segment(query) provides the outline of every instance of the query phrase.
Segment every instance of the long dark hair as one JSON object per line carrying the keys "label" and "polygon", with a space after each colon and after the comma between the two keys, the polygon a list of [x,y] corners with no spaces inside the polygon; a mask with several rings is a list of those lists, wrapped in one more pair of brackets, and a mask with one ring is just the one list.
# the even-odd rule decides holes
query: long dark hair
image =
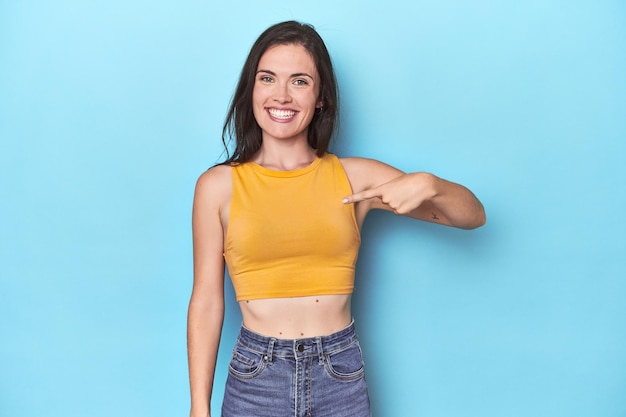
{"label": "long dark hair", "polygon": [[[323,108],[315,114],[308,128],[308,143],[316,152],[317,156],[322,156],[327,152],[331,138],[333,134],[338,114],[338,97],[336,80],[330,56],[322,39],[316,31],[313,26],[295,21],[287,21],[271,26],[261,34],[252,47],[244,65],[226,118],[222,133],[222,140],[226,149],[227,159],[224,164],[236,162],[241,163],[249,161],[260,148],[262,141],[262,132],[253,114],[252,105],[252,95],[257,68],[262,55],[272,46],[294,44],[303,46],[312,56],[320,78],[320,86],[319,97],[323,104]],[[234,138],[236,144],[233,153],[229,155],[228,143]]]}

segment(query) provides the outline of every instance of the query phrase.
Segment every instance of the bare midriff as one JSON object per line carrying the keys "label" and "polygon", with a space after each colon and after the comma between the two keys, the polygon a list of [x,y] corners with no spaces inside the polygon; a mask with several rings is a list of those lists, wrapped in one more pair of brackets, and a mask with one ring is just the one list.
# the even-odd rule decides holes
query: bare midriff
{"label": "bare midriff", "polygon": [[328,335],[336,332],[348,326],[352,321],[350,306],[351,294],[344,295],[326,295],[286,298],[278,298],[241,301],[239,302],[245,327],[261,335],[283,339],[293,339]]}

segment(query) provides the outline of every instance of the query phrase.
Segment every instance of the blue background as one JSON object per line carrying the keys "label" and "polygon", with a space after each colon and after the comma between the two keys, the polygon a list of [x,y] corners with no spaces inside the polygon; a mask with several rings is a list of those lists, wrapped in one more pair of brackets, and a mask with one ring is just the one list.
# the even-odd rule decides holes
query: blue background
{"label": "blue background", "polygon": [[[531,416],[626,417],[626,220],[626,3],[617,0],[496,2],[488,0],[401,1],[215,2],[194,0],[0,1],[0,416],[178,416],[189,413],[185,337],[186,308],[192,285],[190,215],[194,181],[203,170],[223,158],[220,135],[226,109],[248,49],[263,29],[279,20],[298,19],[315,24],[333,56],[341,89],[342,117],[336,153],[377,158],[407,171],[429,171],[472,188],[487,208],[488,225],[470,233],[376,212],[365,223],[353,308],[365,351],[375,416]],[[218,415],[228,358],[240,320],[230,286],[213,406]]]}

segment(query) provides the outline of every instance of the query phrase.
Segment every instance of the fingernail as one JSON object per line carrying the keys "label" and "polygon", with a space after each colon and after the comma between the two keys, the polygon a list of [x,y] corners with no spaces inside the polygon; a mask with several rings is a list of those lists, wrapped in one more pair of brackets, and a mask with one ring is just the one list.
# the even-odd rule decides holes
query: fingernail
{"label": "fingernail", "polygon": [[345,198],[341,201],[345,204],[349,203],[349,199],[347,198]]}

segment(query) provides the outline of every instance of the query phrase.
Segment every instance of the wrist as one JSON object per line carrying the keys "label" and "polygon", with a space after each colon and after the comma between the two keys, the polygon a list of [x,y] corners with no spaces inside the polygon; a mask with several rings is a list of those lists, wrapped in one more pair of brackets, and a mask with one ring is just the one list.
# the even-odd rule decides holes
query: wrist
{"label": "wrist", "polygon": [[190,417],[206,417],[210,416],[210,407],[206,406],[198,406],[192,405],[190,412]]}

